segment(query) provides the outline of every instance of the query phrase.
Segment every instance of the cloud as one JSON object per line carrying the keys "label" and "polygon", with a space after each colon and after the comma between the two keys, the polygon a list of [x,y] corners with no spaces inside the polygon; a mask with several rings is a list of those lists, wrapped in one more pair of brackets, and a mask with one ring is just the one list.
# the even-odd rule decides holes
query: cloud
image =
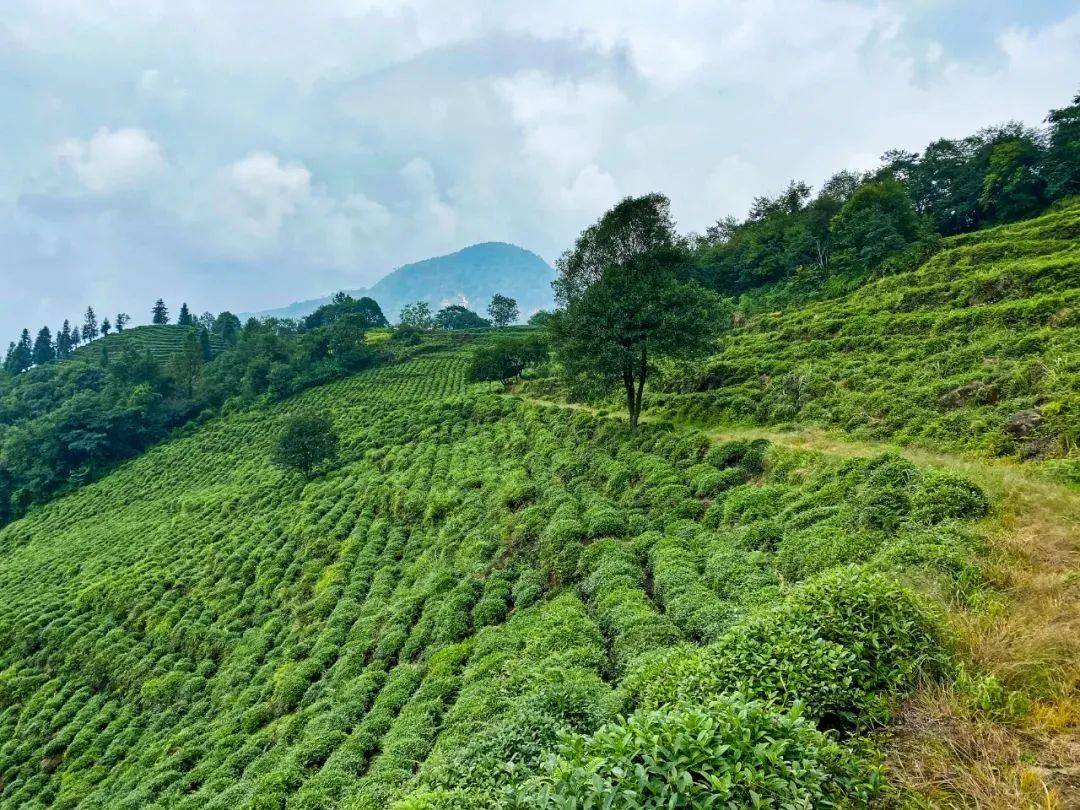
{"label": "cloud", "polygon": [[267,152],[254,152],[221,170],[218,181],[218,210],[227,225],[240,230],[240,236],[261,244],[276,240],[286,219],[294,214],[311,196],[311,175],[308,169],[299,162],[282,163],[279,157]]}
{"label": "cloud", "polygon": [[[492,239],[516,242],[552,260],[620,196],[655,191],[669,194],[680,229],[700,231],[723,215],[744,215],[754,195],[778,192],[794,177],[817,185],[838,168],[869,165],[887,148],[921,149],[934,137],[957,137],[1014,117],[1036,125],[1050,107],[1069,103],[1080,71],[1080,10],[1066,0],[1017,4],[935,0],[767,0],[751,4],[730,0],[641,0],[628,15],[622,3],[563,0],[492,4],[473,0],[313,0],[300,15],[289,4],[218,3],[193,0],[99,3],[68,0],[8,0],[0,27],[0,71],[19,80],[0,84],[0,108],[20,125],[0,131],[0,279],[19,279],[0,301],[0,339],[27,324],[96,307],[143,312],[158,295],[187,298],[197,309],[253,310],[342,288],[366,286],[396,265]],[[259,37],[250,36],[256,6]]]}
{"label": "cloud", "polygon": [[143,130],[135,128],[122,128],[115,131],[102,127],[87,141],[69,138],[56,145],[53,150],[56,160],[71,171],[88,190],[98,194],[109,194],[137,189],[166,170],[167,164],[162,147]]}

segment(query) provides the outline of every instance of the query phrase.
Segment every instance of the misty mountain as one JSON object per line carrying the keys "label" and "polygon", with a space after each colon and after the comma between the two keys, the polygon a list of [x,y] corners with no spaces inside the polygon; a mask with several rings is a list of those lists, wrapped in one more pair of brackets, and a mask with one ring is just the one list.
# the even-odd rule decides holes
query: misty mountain
{"label": "misty mountain", "polygon": [[[395,321],[403,305],[419,300],[426,300],[434,310],[450,304],[461,304],[483,315],[493,294],[501,293],[517,300],[523,319],[539,309],[552,307],[553,299],[550,285],[555,276],[555,270],[537,254],[515,245],[502,242],[486,242],[470,246],[453,253],[401,266],[367,289],[346,290],[355,297],[366,295],[375,299],[391,322]],[[293,318],[303,317],[330,300],[329,296],[296,302],[283,307],[246,314],[242,316]]]}

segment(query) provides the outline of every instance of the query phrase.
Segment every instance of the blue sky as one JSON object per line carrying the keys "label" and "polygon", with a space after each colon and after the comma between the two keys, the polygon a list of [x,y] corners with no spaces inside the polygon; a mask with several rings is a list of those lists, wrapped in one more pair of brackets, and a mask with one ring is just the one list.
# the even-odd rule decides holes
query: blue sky
{"label": "blue sky", "polygon": [[372,282],[396,265],[490,239],[516,242],[553,260],[581,230],[621,196],[655,190],[668,193],[681,228],[698,231],[725,214],[743,215],[754,195],[778,191],[791,177],[818,183],[839,168],[869,168],[888,147],[918,149],[937,136],[959,136],[1013,118],[1033,124],[1080,89],[1080,7],[1074,2],[828,2],[817,0],[746,2],[457,2],[106,0],[7,0],[0,15],[0,337],[77,316],[90,303],[102,314],[125,310],[144,323],[153,299],[163,295],[175,311],[183,299],[195,310],[253,310]]}

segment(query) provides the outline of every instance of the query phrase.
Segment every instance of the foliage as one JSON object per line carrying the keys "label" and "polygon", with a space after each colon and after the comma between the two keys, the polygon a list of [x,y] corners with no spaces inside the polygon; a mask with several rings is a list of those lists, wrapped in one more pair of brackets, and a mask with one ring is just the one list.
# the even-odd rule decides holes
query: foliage
{"label": "foliage", "polygon": [[519,311],[517,303],[515,299],[496,293],[492,298],[487,310],[493,324],[497,327],[505,327],[517,319],[519,315]]}
{"label": "foliage", "polygon": [[527,334],[522,336],[504,337],[482,343],[473,350],[467,375],[470,380],[479,381],[491,381],[498,380],[507,385],[512,379],[520,376],[527,367],[540,363],[547,359],[549,352],[547,341],[543,335]]}
{"label": "foliage", "polygon": [[882,778],[876,769],[794,714],[780,713],[736,695],[716,698],[703,705],[673,707],[637,712],[628,718],[606,726],[589,737],[573,737],[562,746],[559,757],[549,766],[550,775],[524,786],[523,807],[625,808],[725,806],[738,807],[820,807],[864,805],[880,792]]}
{"label": "foliage", "polygon": [[425,301],[420,300],[403,306],[399,314],[399,323],[403,326],[419,329],[430,329],[434,324],[434,319],[432,315],[430,305]]}
{"label": "foliage", "polygon": [[283,429],[274,448],[272,459],[275,464],[287,470],[296,470],[307,478],[319,466],[336,456],[338,451],[339,439],[331,419],[325,413],[314,415],[297,415],[290,418]]}
{"label": "foliage", "polygon": [[457,304],[444,307],[437,312],[434,317],[434,325],[440,329],[453,330],[475,329],[489,327],[491,323],[465,307]]}

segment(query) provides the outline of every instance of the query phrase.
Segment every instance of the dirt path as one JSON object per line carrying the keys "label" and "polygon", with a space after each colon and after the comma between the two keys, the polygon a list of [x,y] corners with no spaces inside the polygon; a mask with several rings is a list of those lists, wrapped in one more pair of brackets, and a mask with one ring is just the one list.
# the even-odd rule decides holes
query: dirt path
{"label": "dirt path", "polygon": [[[1000,600],[973,611],[955,611],[951,617],[963,654],[977,673],[992,673],[1007,690],[1016,690],[1030,699],[1031,708],[1012,717],[973,709],[971,695],[961,695],[954,688],[926,687],[908,704],[889,746],[889,768],[894,781],[926,797],[927,806],[995,808],[1080,808],[1080,491],[1048,480],[1016,462],[970,458],[881,443],[853,441],[818,430],[775,431],[767,428],[702,430],[716,441],[738,438],[764,438],[781,446],[841,457],[869,456],[892,450],[919,465],[955,470],[984,488],[995,507],[982,526],[991,548],[990,577]],[[599,412],[592,407],[518,396],[539,405]]]}

